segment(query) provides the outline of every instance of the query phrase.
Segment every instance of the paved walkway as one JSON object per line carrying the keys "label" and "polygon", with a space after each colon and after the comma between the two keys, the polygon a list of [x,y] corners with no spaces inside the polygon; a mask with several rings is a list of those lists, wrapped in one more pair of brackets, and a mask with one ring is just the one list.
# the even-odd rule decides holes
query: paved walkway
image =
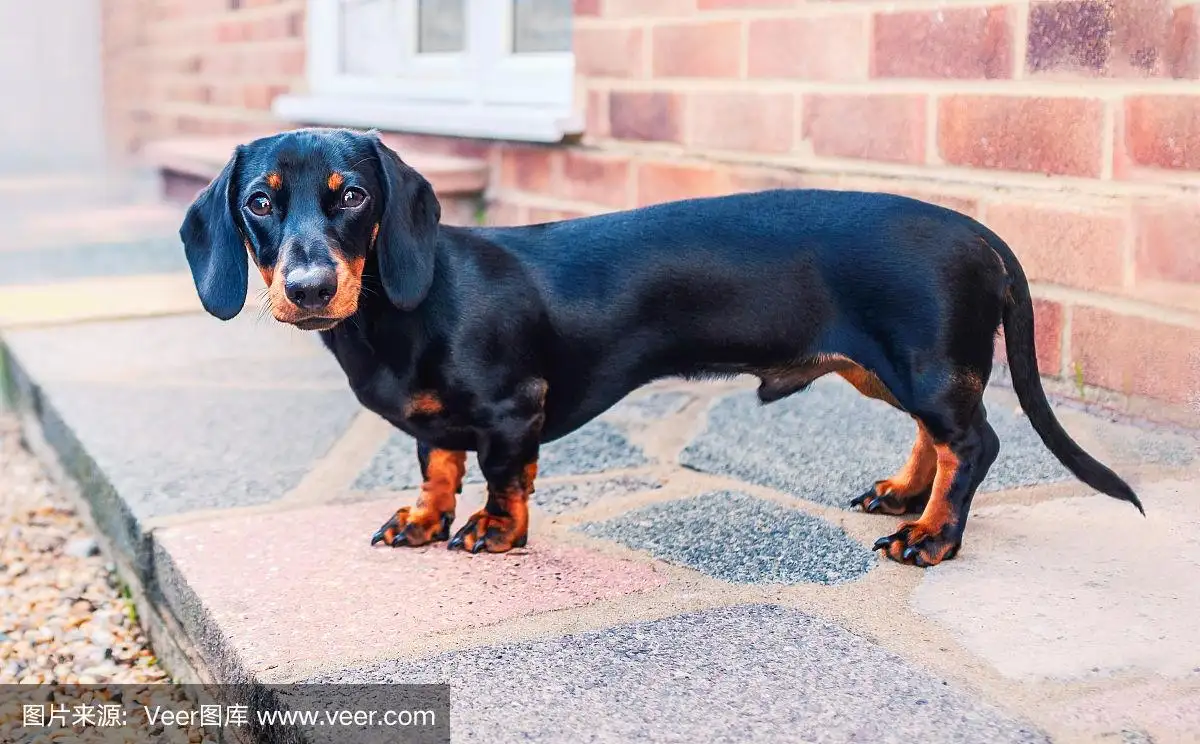
{"label": "paved walkway", "polygon": [[[528,548],[497,556],[369,546],[370,535],[419,485],[413,442],[358,407],[317,337],[276,325],[253,306],[225,325],[201,313],[173,236],[178,212],[126,197],[50,218],[26,211],[0,244],[0,329],[8,354],[5,379],[32,427],[79,482],[117,561],[137,582],[158,653],[176,674],[218,681],[452,681],[455,741],[1044,741],[1159,742],[1200,740],[1200,498],[1200,445],[1191,436],[1060,407],[1062,422],[1089,449],[1135,482],[1149,517],[1078,485],[1042,448],[1008,391],[995,384],[987,397],[1004,449],[979,496],[959,559],[927,571],[882,562],[867,547],[897,520],[848,511],[846,500],[902,463],[914,435],[909,419],[833,380],[770,407],[760,407],[747,384],[656,384],[632,397],[589,426],[544,449]],[[481,478],[472,465],[458,513],[463,519],[482,503]]]}

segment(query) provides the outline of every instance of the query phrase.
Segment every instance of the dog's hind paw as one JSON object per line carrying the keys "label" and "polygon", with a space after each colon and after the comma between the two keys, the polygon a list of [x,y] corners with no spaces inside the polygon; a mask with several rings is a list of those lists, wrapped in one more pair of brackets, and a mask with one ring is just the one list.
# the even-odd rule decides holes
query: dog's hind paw
{"label": "dog's hind paw", "polygon": [[961,545],[960,538],[949,536],[950,528],[946,527],[939,533],[931,533],[919,522],[904,522],[898,531],[892,535],[880,538],[872,547],[877,550],[883,550],[886,556],[896,562],[923,567],[935,566],[945,560],[952,560],[957,554]]}
{"label": "dog's hind paw", "polygon": [[454,517],[453,512],[439,513],[430,510],[414,509],[410,507],[401,507],[373,536],[371,542],[372,547],[381,542],[392,547],[410,546],[414,547],[433,542],[447,540]]}
{"label": "dog's hind paw", "polygon": [[920,514],[928,502],[929,490],[906,497],[891,493],[880,494],[877,486],[873,486],[850,501],[850,508],[859,508],[866,513],[898,516],[906,514]]}

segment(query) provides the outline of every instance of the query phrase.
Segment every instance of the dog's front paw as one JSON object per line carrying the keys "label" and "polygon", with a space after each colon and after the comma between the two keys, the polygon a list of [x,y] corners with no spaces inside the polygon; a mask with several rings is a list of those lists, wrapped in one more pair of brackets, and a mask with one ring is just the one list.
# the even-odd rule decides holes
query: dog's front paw
{"label": "dog's front paw", "polygon": [[414,509],[410,507],[402,507],[372,536],[371,545],[382,542],[392,547],[409,546],[418,546],[437,541],[447,540],[454,516],[452,512],[438,512],[426,509]]}
{"label": "dog's front paw", "polygon": [[850,501],[851,508],[859,508],[864,512],[872,514],[883,514],[897,516],[908,514],[921,514],[929,500],[930,493],[929,488],[920,493],[908,496],[902,496],[886,488],[886,482],[881,481]]}
{"label": "dog's front paw", "polygon": [[455,535],[448,545],[448,549],[461,549],[473,553],[485,552],[498,553],[526,546],[527,526],[513,517],[490,514],[485,510],[481,510],[470,517],[468,521]]}
{"label": "dog's front paw", "polygon": [[891,559],[897,562],[923,567],[934,566],[945,560],[953,559],[957,553],[961,544],[960,538],[948,524],[935,533],[919,521],[913,522],[904,522],[896,533],[879,539],[874,545],[874,549],[881,550]]}

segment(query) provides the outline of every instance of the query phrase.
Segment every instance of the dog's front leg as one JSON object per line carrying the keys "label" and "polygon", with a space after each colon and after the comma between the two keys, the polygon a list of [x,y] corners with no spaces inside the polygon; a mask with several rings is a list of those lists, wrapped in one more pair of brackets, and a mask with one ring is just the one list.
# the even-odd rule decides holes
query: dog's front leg
{"label": "dog's front leg", "polygon": [[533,378],[518,386],[514,396],[491,406],[491,426],[479,433],[478,458],[487,486],[487,501],[484,508],[471,516],[447,546],[475,553],[484,551],[498,553],[525,546],[528,532],[528,500],[534,489],[547,386],[543,379]]}
{"label": "dog's front leg", "polygon": [[414,547],[448,539],[450,526],[453,521],[457,495],[461,490],[465,470],[466,452],[435,449],[419,443],[418,454],[423,483],[415,506],[402,506],[372,537],[371,544],[383,543],[392,547],[409,546]]}
{"label": "dog's front leg", "polygon": [[479,456],[480,464],[487,483],[487,500],[484,508],[472,515],[449,543],[449,549],[461,548],[474,554],[483,551],[498,553],[525,546],[528,532],[528,498],[533,491],[537,470],[537,456],[538,444],[536,435],[530,434],[517,440],[500,437],[491,437],[480,447]]}

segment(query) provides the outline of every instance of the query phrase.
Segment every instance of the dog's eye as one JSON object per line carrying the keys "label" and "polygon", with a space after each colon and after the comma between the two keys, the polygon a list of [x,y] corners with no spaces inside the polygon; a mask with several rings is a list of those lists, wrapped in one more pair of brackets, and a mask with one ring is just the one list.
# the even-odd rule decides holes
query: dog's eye
{"label": "dog's eye", "polygon": [[366,194],[362,189],[351,187],[343,191],[341,202],[341,208],[352,208],[360,206],[366,201]]}
{"label": "dog's eye", "polygon": [[252,196],[247,202],[247,206],[253,214],[260,217],[269,215],[272,210],[272,204],[270,199],[264,194],[259,193]]}

